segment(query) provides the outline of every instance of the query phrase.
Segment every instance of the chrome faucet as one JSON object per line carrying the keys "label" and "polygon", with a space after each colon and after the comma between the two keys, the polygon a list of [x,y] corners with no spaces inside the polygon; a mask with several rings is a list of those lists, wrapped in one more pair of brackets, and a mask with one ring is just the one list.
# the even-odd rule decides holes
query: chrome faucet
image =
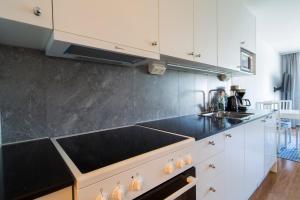
{"label": "chrome faucet", "polygon": [[[203,97],[203,108],[205,112],[206,110],[206,104],[205,99],[206,101],[205,96],[205,91],[203,90],[196,90],[196,92],[198,92],[202,93]],[[200,109],[201,109],[201,108],[200,107]]]}

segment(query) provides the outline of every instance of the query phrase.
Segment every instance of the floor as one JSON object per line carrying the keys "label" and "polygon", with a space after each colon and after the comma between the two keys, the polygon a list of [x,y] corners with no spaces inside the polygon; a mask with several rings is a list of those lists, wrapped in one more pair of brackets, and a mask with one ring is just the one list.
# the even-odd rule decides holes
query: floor
{"label": "floor", "polygon": [[284,145],[284,135],[282,132],[281,137],[281,141],[279,155],[277,155],[281,158],[289,160],[296,161],[300,162],[300,152],[298,147],[297,149],[296,140],[296,130],[294,129],[291,130],[291,135],[290,140],[288,136],[287,142],[287,146]]}
{"label": "floor", "polygon": [[278,158],[278,174],[270,173],[267,177],[262,184],[252,196],[249,200],[300,200],[300,163],[282,159]]}

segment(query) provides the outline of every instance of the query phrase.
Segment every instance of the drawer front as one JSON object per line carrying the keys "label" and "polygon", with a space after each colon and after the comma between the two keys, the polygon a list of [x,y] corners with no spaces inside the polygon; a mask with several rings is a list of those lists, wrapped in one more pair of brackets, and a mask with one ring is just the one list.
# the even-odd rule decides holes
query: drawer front
{"label": "drawer front", "polygon": [[[224,199],[225,195],[225,187],[224,182],[225,178],[224,173],[222,173],[213,179],[209,181],[205,181],[205,184],[198,184],[197,187],[197,200],[217,200]],[[201,179],[201,177],[198,178]]]}
{"label": "drawer front", "polygon": [[204,161],[197,165],[196,164],[197,176],[199,179],[198,183],[201,185],[205,184],[208,181],[212,180],[218,175],[224,172],[225,168],[225,152],[222,152],[214,156],[209,159]]}
{"label": "drawer front", "polygon": [[223,133],[219,133],[219,134],[197,141],[196,147],[197,153],[197,162],[199,163],[223,151],[224,151],[225,141],[225,137]]}

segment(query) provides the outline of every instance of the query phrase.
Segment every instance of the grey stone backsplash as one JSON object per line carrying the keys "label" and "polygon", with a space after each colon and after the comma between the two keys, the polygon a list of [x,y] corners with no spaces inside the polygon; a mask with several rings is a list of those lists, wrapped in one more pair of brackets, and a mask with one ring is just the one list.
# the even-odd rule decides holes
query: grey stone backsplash
{"label": "grey stone backsplash", "polygon": [[197,90],[207,90],[220,86],[228,87],[230,82],[220,82],[214,77],[197,74],[168,70],[164,76],[154,76],[147,73],[146,67],[138,67],[134,68],[56,58],[47,57],[40,51],[0,45],[0,107],[2,118],[2,142],[7,143],[44,137],[60,136],[96,130],[131,125],[138,122],[197,113],[202,103],[202,94]]}

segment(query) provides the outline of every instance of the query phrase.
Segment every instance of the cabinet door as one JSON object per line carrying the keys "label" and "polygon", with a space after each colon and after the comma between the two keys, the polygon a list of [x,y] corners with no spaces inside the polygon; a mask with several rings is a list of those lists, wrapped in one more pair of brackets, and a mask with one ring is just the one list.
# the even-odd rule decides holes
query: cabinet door
{"label": "cabinet door", "polygon": [[235,70],[239,70],[240,64],[240,48],[241,36],[240,38],[242,26],[240,22],[241,12],[241,8],[242,6],[240,0],[218,0],[217,10],[218,14],[218,66]]}
{"label": "cabinet door", "polygon": [[148,51],[154,52],[158,52],[158,32],[158,0],[92,0],[88,1],[76,0],[53,0],[54,29],[87,37],[113,43]]}
{"label": "cabinet door", "polygon": [[242,28],[241,43],[241,47],[251,52],[255,53],[256,51],[256,19],[254,15],[245,7],[242,7],[243,12],[241,14],[241,22]]}
{"label": "cabinet door", "polygon": [[225,132],[225,138],[226,136],[225,145],[225,172],[225,186],[226,200],[243,200],[244,198],[244,149],[245,145],[244,144],[245,140],[244,135],[244,126],[240,126]]}
{"label": "cabinet door", "polygon": [[265,137],[265,145],[264,150],[265,148],[264,163],[264,176],[266,176],[274,164],[276,163],[277,159],[277,134],[276,120],[274,115],[270,115],[270,118],[267,119],[265,123],[264,129]]}
{"label": "cabinet door", "polygon": [[[24,23],[42,27],[52,29],[52,1],[50,0],[0,0],[0,18],[8,19],[11,20]],[[40,10],[41,14],[39,16],[35,15],[34,10],[34,9],[38,7],[40,8]]]}
{"label": "cabinet door", "polygon": [[247,199],[249,198],[259,185],[264,177],[263,173],[264,169],[264,120],[259,119],[249,123],[245,125],[245,185],[245,194]]}
{"label": "cabinet door", "polygon": [[194,49],[193,42],[194,44],[193,33],[193,25],[194,27],[193,18],[193,0],[159,0],[159,23],[160,49],[160,53],[166,55],[180,58],[188,60],[194,60],[193,53]]}
{"label": "cabinet door", "polygon": [[194,34],[195,56],[195,61],[216,66],[217,66],[217,0],[195,0],[194,7]]}

